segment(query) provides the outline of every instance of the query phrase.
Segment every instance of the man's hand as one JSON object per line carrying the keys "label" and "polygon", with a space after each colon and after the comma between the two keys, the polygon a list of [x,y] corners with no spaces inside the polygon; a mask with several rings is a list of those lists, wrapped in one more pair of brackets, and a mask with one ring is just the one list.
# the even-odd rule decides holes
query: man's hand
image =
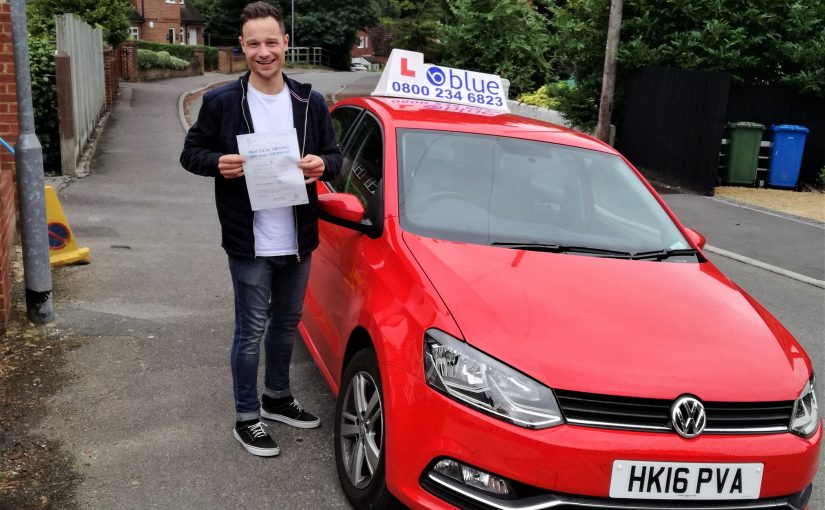
{"label": "man's hand", "polygon": [[243,171],[242,164],[244,160],[243,157],[237,154],[227,154],[219,157],[219,170],[222,176],[227,179],[232,179],[244,176]]}
{"label": "man's hand", "polygon": [[325,168],[325,164],[323,159],[315,155],[309,154],[300,160],[298,165],[306,178],[305,183],[309,184],[319,179],[322,175]]}

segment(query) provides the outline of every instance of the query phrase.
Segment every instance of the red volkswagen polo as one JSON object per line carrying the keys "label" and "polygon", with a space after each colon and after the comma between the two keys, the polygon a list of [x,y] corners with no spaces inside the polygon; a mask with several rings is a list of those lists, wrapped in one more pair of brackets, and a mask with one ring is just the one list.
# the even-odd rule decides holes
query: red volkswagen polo
{"label": "red volkswagen polo", "polygon": [[[822,436],[811,363],[800,345],[774,317],[715,268],[702,254],[703,237],[682,225],[641,175],[614,149],[578,132],[492,110],[414,99],[373,97],[348,100],[335,106],[332,115],[345,158],[343,171],[336,181],[319,185],[322,214],[320,247],[315,251],[301,330],[310,351],[337,398],[334,431],[337,468],[344,492],[356,508],[391,508],[399,501],[419,509],[804,509],[810,496]],[[451,73],[442,68],[443,76],[428,71],[429,87],[450,83]]]}

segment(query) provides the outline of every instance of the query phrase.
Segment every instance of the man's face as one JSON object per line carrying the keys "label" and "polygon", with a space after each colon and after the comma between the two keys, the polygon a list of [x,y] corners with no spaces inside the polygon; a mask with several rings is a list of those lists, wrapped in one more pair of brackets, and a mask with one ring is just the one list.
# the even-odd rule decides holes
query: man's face
{"label": "man's face", "polygon": [[283,34],[277,21],[271,17],[249,20],[243,25],[242,34],[239,38],[246,60],[247,65],[251,73],[263,80],[269,80],[279,75],[284,63],[285,52],[288,46],[288,35]]}

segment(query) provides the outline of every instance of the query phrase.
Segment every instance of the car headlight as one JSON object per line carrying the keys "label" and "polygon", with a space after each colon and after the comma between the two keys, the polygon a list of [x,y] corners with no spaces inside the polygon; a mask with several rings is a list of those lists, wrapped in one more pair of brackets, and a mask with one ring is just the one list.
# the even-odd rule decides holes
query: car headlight
{"label": "car headlight", "polygon": [[815,394],[815,376],[812,374],[811,378],[796,401],[794,407],[790,425],[791,431],[802,436],[810,436],[816,431],[820,423],[817,402]]}
{"label": "car headlight", "polygon": [[541,429],[561,424],[563,420],[557,401],[551,389],[440,330],[431,329],[426,332],[424,351],[425,376],[428,384],[443,393],[469,406],[503,420],[526,428]]}

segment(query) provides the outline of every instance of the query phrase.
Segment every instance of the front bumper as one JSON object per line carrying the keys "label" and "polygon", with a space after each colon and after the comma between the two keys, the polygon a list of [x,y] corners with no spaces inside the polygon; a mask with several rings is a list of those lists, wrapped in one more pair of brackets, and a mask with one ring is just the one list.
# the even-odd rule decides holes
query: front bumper
{"label": "front bumper", "polygon": [[[543,508],[670,508],[699,509],[795,508],[781,502],[807,491],[816,473],[822,433],[821,428],[812,438],[803,438],[790,434],[718,436],[707,436],[686,440],[674,434],[608,430],[567,425],[543,430],[527,430],[477,412],[434,391],[420,379],[396,368],[384,365],[381,369],[385,375],[387,483],[394,495],[413,508],[430,509],[454,509],[445,496],[454,492],[426,472],[436,458],[448,457],[538,490],[542,494],[559,494],[564,501]],[[618,459],[669,462],[714,462],[737,463],[760,462],[765,465],[759,501],[729,501],[725,507],[712,502],[674,502],[662,507],[662,501],[637,502],[608,498],[613,461]],[[465,499],[459,499],[462,508],[473,508]],[[496,508],[479,504],[476,508]]]}

